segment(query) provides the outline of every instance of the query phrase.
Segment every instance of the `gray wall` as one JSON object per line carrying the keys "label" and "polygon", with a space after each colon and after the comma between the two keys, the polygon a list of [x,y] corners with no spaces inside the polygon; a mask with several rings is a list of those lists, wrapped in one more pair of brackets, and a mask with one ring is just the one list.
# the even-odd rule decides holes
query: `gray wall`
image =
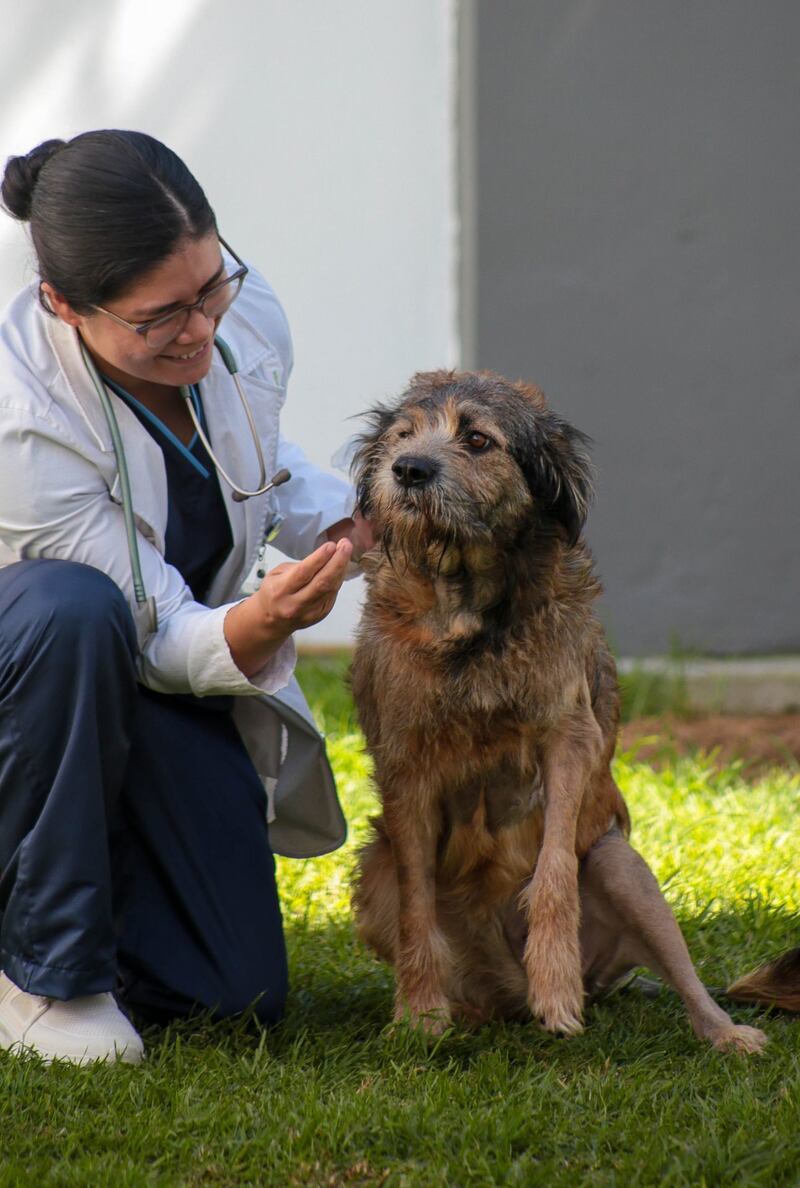
{"label": "gray wall", "polygon": [[722,654],[800,650],[800,235],[800,3],[783,0],[477,0],[464,85],[471,88],[475,153],[465,158],[477,181],[477,205],[466,227],[467,268],[475,321],[464,329],[476,364],[538,381],[553,406],[593,436],[600,481],[588,533],[606,589],[603,612],[614,646],[625,655],[664,651],[674,645]]}

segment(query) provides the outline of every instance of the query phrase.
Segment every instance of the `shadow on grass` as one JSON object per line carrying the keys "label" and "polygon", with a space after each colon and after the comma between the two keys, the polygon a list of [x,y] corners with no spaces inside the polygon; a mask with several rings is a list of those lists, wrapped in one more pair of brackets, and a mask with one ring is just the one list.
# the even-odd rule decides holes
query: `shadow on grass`
{"label": "shadow on grass", "polygon": [[[569,1040],[544,1033],[534,1022],[496,1022],[474,1031],[457,1024],[435,1041],[428,1041],[408,1027],[392,1023],[394,977],[391,968],[374,958],[356,938],[351,918],[312,923],[287,920],[286,932],[290,963],[290,992],[285,1015],[280,1024],[265,1030],[250,1015],[218,1024],[202,1017],[145,1031],[150,1066],[173,1062],[180,1053],[206,1051],[226,1060],[273,1060],[283,1065],[296,1063],[322,1074],[332,1061],[343,1069],[364,1068],[371,1077],[396,1062],[403,1067],[417,1066],[467,1072],[486,1058],[502,1058],[510,1068],[529,1068],[533,1059],[543,1077],[606,1061],[615,1066],[663,1060],[704,1061],[710,1049],[692,1036],[683,1005],[675,992],[657,982],[654,994],[634,985],[587,1007],[584,1034]],[[798,1044],[798,1017],[727,1001],[719,995],[739,975],[798,942],[798,915],[768,904],[755,896],[739,908],[677,914],[700,978],[736,1021],[764,1028],[771,1040],[768,1052],[778,1057]]]}
{"label": "shadow on grass", "polygon": [[[273,1051],[291,1047],[300,1039],[319,1051],[321,1061],[329,1044],[375,1045],[394,1055],[425,1051],[426,1057],[470,1065],[481,1052],[498,1044],[527,1061],[533,1052],[555,1058],[576,1044],[587,1054],[599,1048],[622,1055],[632,1047],[640,1053],[643,1045],[655,1051],[668,1040],[681,1046],[691,1042],[684,1007],[676,993],[655,979],[647,993],[636,984],[586,1008],[586,1033],[572,1041],[545,1034],[532,1022],[497,1022],[475,1031],[456,1024],[443,1038],[428,1045],[407,1028],[391,1025],[394,981],[393,970],[370,955],[356,939],[350,919],[314,927],[288,924],[287,939],[290,955],[291,988],[286,1016],[274,1033]],[[797,1026],[798,1018],[723,999],[723,988],[755,965],[798,942],[798,915],[753,898],[738,911],[722,910],[678,917],[700,977],[736,1021],[757,1025]]]}

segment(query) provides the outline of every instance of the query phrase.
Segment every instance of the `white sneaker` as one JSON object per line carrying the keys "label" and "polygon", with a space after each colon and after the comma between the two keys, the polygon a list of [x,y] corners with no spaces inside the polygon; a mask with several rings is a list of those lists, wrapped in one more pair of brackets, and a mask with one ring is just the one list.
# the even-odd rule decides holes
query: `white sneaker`
{"label": "white sneaker", "polygon": [[63,1001],[26,993],[17,987],[4,973],[0,973],[0,1047],[20,1053],[35,1053],[48,1062],[58,1058],[80,1064],[96,1061],[122,1061],[137,1064],[143,1057],[143,1041],[117,1005],[111,992]]}

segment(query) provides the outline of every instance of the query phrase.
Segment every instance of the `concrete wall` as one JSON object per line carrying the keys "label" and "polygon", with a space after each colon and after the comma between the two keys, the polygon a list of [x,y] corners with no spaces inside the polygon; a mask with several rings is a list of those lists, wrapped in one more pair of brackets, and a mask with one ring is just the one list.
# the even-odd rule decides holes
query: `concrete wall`
{"label": "concrete wall", "polygon": [[[230,0],[225,5],[201,0],[28,0],[4,6],[0,56],[0,157],[26,151],[41,140],[102,126],[139,127],[166,141],[186,159],[208,193],[224,235],[240,253],[264,271],[283,299],[293,328],[297,359],[284,428],[322,466],[353,427],[346,419],[376,400],[400,390],[413,370],[456,362],[456,235],[453,185],[455,0]],[[0,304],[34,274],[23,234],[10,219],[0,217]],[[357,582],[352,584],[331,617],[305,636],[320,642],[346,641],[356,614]]]}
{"label": "concrete wall", "polygon": [[465,335],[477,364],[539,381],[556,407],[594,437],[599,483],[589,534],[607,590],[603,609],[615,646],[628,655],[664,651],[673,643],[718,653],[800,651],[798,513],[800,506],[800,235],[800,70],[800,6],[790,0],[492,0],[477,0],[472,78],[478,207],[469,276],[477,277],[476,319]]}

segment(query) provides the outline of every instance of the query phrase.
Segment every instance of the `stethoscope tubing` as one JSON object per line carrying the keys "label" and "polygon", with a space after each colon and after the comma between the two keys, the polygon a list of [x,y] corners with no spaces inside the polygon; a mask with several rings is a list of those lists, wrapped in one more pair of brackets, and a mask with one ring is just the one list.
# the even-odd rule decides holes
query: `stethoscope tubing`
{"label": "stethoscope tubing", "polygon": [[146,604],[148,600],[142,572],[126,457],[118,422],[109,394],[98,372],[93,359],[82,339],[78,336],[84,362],[92,379],[105,414],[110,431],[119,474],[122,505],[131,566],[135,599],[138,605]]}
{"label": "stethoscope tubing", "polygon": [[[142,571],[127,462],[118,421],[111,399],[91,355],[82,339],[78,335],[81,353],[88,372],[93,382],[107,421],[118,466],[122,504],[132,575],[135,600],[139,608],[149,604],[150,627],[153,632],[158,628],[155,601],[147,596]],[[197,415],[188,387],[182,385],[179,390],[187,405],[193,425],[218,473],[232,490],[234,500],[238,502],[267,493],[271,489],[287,481],[291,476],[287,470],[282,470],[266,482],[266,466],[253,415],[239,380],[236,364],[229,346],[217,335],[214,342],[235,385],[245,412],[258,460],[259,470],[258,488],[249,491],[236,485],[219,462]]]}
{"label": "stethoscope tubing", "polygon": [[[237,371],[228,368],[246,415],[257,456],[259,468],[258,487],[252,491],[248,491],[238,486],[225,471],[215,454],[198,416],[188,387],[183,385],[178,389],[185,402],[195,429],[201,441],[219,474],[232,490],[234,500],[238,502],[266,493],[274,484],[272,480],[266,483],[266,467],[264,457],[251,409],[243,391]],[[222,357],[228,366],[228,361],[225,352],[221,351]],[[215,346],[219,340],[215,338]]]}

